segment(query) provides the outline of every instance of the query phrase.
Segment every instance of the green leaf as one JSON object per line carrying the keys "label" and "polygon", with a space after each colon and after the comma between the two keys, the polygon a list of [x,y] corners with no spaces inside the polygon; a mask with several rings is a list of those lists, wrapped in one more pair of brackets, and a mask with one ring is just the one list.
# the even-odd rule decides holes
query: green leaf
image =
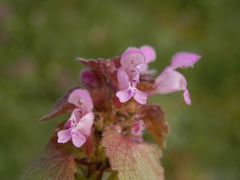
{"label": "green leaf", "polygon": [[163,169],[160,165],[160,160],[161,152],[158,146],[145,143],[138,143],[129,137],[125,137],[121,135],[121,128],[118,126],[110,126],[105,130],[103,140],[102,142],[106,150],[107,157],[109,158],[112,170],[118,171],[118,178],[121,180],[160,180],[164,179]]}

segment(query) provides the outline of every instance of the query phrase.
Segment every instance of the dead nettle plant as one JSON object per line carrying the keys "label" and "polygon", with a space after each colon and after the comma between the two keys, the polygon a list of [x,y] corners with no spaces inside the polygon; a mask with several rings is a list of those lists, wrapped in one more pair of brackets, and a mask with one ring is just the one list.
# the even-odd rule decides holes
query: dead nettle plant
{"label": "dead nettle plant", "polygon": [[[30,177],[36,179],[66,180],[81,179],[99,179],[142,180],[157,180],[164,179],[164,171],[160,164],[161,151],[164,146],[164,141],[168,131],[168,126],[164,118],[164,113],[159,105],[152,105],[147,103],[148,96],[153,96],[158,94],[162,95],[179,91],[183,91],[183,98],[187,106],[191,104],[190,94],[187,88],[187,82],[185,78],[177,69],[192,67],[201,58],[197,54],[186,52],[180,52],[175,54],[172,58],[170,65],[163,70],[155,79],[154,74],[155,70],[149,69],[148,65],[156,59],[156,55],[155,50],[150,46],[146,45],[139,48],[131,47],[127,49],[119,56],[108,59],[88,59],[78,58],[77,61],[85,66],[80,75],[81,85],[70,90],[59,100],[50,113],[40,120],[47,121],[67,113],[71,114],[69,119],[59,125],[55,130],[42,156],[32,164],[30,173],[24,177]],[[157,143],[153,144],[145,142],[143,137],[145,130]]]}

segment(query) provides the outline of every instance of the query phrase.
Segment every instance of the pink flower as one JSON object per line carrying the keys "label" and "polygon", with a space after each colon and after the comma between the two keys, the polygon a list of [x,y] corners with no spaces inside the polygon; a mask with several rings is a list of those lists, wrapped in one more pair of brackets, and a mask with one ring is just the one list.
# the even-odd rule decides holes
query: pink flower
{"label": "pink flower", "polygon": [[136,88],[137,83],[139,82],[139,78],[140,74],[138,70],[136,69],[133,71],[132,72],[130,78],[128,75],[121,67],[118,71],[117,76],[119,84],[120,91],[117,92],[116,95],[119,99],[121,103],[124,103],[128,101],[133,97],[138,103],[142,104],[146,104],[147,100],[148,94],[141,91]]}
{"label": "pink flower", "polygon": [[132,135],[141,137],[142,136],[145,129],[144,121],[142,120],[138,120],[140,121],[136,121],[133,125],[131,129],[131,131]]}
{"label": "pink flower", "polygon": [[180,73],[175,70],[178,68],[184,68],[193,67],[193,66],[200,58],[200,56],[196,54],[192,53],[185,52],[181,52],[174,55],[171,62],[171,65],[165,68],[165,69],[156,79],[155,86],[156,84],[156,92],[160,94],[166,94],[178,91],[183,91],[184,102],[185,101],[189,106],[191,103],[191,101],[189,92],[187,88],[187,82],[184,76]]}
{"label": "pink flower", "polygon": [[93,104],[92,99],[87,90],[81,89],[77,89],[73,91],[72,91],[69,96],[68,98],[68,102],[75,105],[76,107],[81,109],[82,115],[83,115],[92,111],[93,107]]}
{"label": "pink flower", "polygon": [[82,110],[80,109],[75,109],[72,113],[72,114],[66,125],[65,124],[66,129],[62,130],[57,133],[58,138],[57,142],[60,143],[65,143],[71,140],[75,147],[79,148],[80,147],[85,143],[87,139],[90,135],[91,134],[91,130],[94,118],[94,114],[91,112],[87,113],[86,115],[82,116]]}
{"label": "pink flower", "polygon": [[119,84],[120,91],[117,92],[116,95],[122,103],[126,102],[132,98],[133,97],[138,103],[142,104],[146,104],[147,100],[148,94],[141,91],[136,88],[136,87],[139,82],[140,77],[141,73],[142,73],[148,70],[148,67],[146,63],[152,62],[155,58],[156,56],[155,52],[153,48],[149,46],[144,46],[139,49],[140,48],[129,48],[121,55],[121,59],[120,60],[121,66],[118,70],[117,76]]}

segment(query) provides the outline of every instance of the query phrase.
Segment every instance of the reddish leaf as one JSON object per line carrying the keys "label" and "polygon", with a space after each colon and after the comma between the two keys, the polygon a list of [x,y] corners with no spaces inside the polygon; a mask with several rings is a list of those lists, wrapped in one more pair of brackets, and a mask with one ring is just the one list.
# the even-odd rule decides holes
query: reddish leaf
{"label": "reddish leaf", "polygon": [[[102,76],[111,77],[111,74],[116,71],[119,65],[118,58],[110,59],[104,59],[99,58],[95,60],[96,59],[88,59],[78,58],[77,61],[86,66],[90,68],[96,72],[100,77]],[[110,76],[108,76],[109,74]]]}
{"label": "reddish leaf", "polygon": [[144,143],[137,143],[130,138],[121,135],[121,130],[119,126],[110,126],[105,130],[102,143],[106,149],[106,153],[109,159],[111,164],[111,168],[116,171],[118,171],[118,176],[120,180],[145,180],[149,179],[154,180],[160,180],[164,179],[163,169],[160,165],[160,149],[156,146]]}
{"label": "reddish leaf", "polygon": [[142,106],[139,112],[140,119],[141,119],[144,121],[146,128],[148,131],[155,139],[162,148],[164,147],[164,142],[166,135],[169,131],[168,125],[164,119],[164,113],[160,107],[161,106],[155,105],[146,105]]}
{"label": "reddish leaf", "polygon": [[108,88],[104,87],[100,88],[99,88],[91,90],[90,92],[94,105],[95,109],[98,111],[103,112],[103,111],[105,112],[110,111],[111,107],[111,93]]}
{"label": "reddish leaf", "polygon": [[70,90],[63,96],[58,100],[56,104],[48,114],[40,119],[42,121],[46,121],[54,118],[63,114],[67,113],[71,111],[75,108],[75,105],[74,105],[70,103],[68,103],[68,100],[69,94],[74,90],[78,88],[76,87]]}
{"label": "reddish leaf", "polygon": [[[85,59],[79,58],[78,61],[79,62],[82,64],[83,64],[89,68],[89,70],[93,72],[98,79],[99,83],[99,86],[97,87],[92,88],[89,86],[85,86],[91,90],[95,91],[100,90],[100,94],[104,88],[105,98],[107,95],[107,99],[111,99],[112,94],[108,94],[117,91],[118,88],[117,75],[116,73],[119,66],[120,66],[119,59],[117,56],[116,58],[110,59],[98,59],[94,60],[90,59]],[[109,91],[112,90],[111,92]]]}
{"label": "reddish leaf", "polygon": [[93,89],[101,86],[102,84],[101,79],[94,70],[90,69],[83,69],[81,72],[80,76],[80,80],[81,82],[85,87],[89,89]]}
{"label": "reddish leaf", "polygon": [[66,145],[57,144],[56,141],[56,137],[54,137],[47,145],[45,150],[43,154],[37,159],[33,161],[25,171],[21,178],[21,179],[26,180],[33,180],[31,179],[38,180],[60,180],[58,179],[65,180],[74,180],[77,167],[76,169],[76,164],[73,156],[65,149]]}

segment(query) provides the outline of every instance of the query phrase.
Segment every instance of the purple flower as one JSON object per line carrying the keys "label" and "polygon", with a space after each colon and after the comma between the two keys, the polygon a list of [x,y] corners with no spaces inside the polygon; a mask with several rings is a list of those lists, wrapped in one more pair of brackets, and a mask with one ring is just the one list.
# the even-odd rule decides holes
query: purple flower
{"label": "purple flower", "polygon": [[81,89],[77,89],[73,91],[72,91],[69,96],[68,98],[68,102],[74,104],[77,108],[81,109],[81,111],[82,115],[83,115],[92,111],[93,107],[93,104],[92,99],[87,90]]}
{"label": "purple flower", "polygon": [[116,95],[119,99],[121,103],[127,102],[128,101],[133,97],[138,103],[142,104],[146,104],[148,94],[141,91],[136,88],[137,83],[139,82],[140,72],[136,69],[132,70],[132,71],[129,78],[128,74],[121,68],[118,71],[117,76],[119,84],[120,91],[117,92]]}
{"label": "purple flower", "polygon": [[71,117],[70,118],[65,125],[66,129],[62,130],[57,133],[58,138],[57,142],[60,143],[65,143],[71,140],[75,147],[79,148],[80,147],[85,143],[87,139],[90,135],[91,134],[91,130],[94,118],[94,114],[91,112],[88,113],[83,116],[82,115],[82,110],[80,109],[75,109],[72,113]]}
{"label": "purple flower", "polygon": [[160,94],[166,94],[178,91],[183,91],[184,102],[185,101],[189,106],[191,103],[191,101],[189,92],[187,88],[187,82],[184,76],[180,73],[175,70],[178,68],[184,68],[193,67],[193,66],[200,58],[200,56],[196,54],[192,53],[185,52],[181,52],[174,55],[171,62],[171,65],[165,68],[165,69],[156,79],[155,86],[156,84],[156,92]]}
{"label": "purple flower", "polygon": [[138,103],[142,104],[146,104],[147,100],[148,94],[141,91],[136,88],[137,84],[139,83],[140,75],[144,73],[148,72],[148,63],[149,63],[155,60],[156,56],[155,50],[151,47],[146,45],[147,46],[143,46],[140,48],[128,48],[121,56],[120,62],[122,66],[118,69],[117,76],[119,84],[119,89],[120,89],[116,94],[116,95],[122,103],[126,102],[132,98],[133,97]]}

